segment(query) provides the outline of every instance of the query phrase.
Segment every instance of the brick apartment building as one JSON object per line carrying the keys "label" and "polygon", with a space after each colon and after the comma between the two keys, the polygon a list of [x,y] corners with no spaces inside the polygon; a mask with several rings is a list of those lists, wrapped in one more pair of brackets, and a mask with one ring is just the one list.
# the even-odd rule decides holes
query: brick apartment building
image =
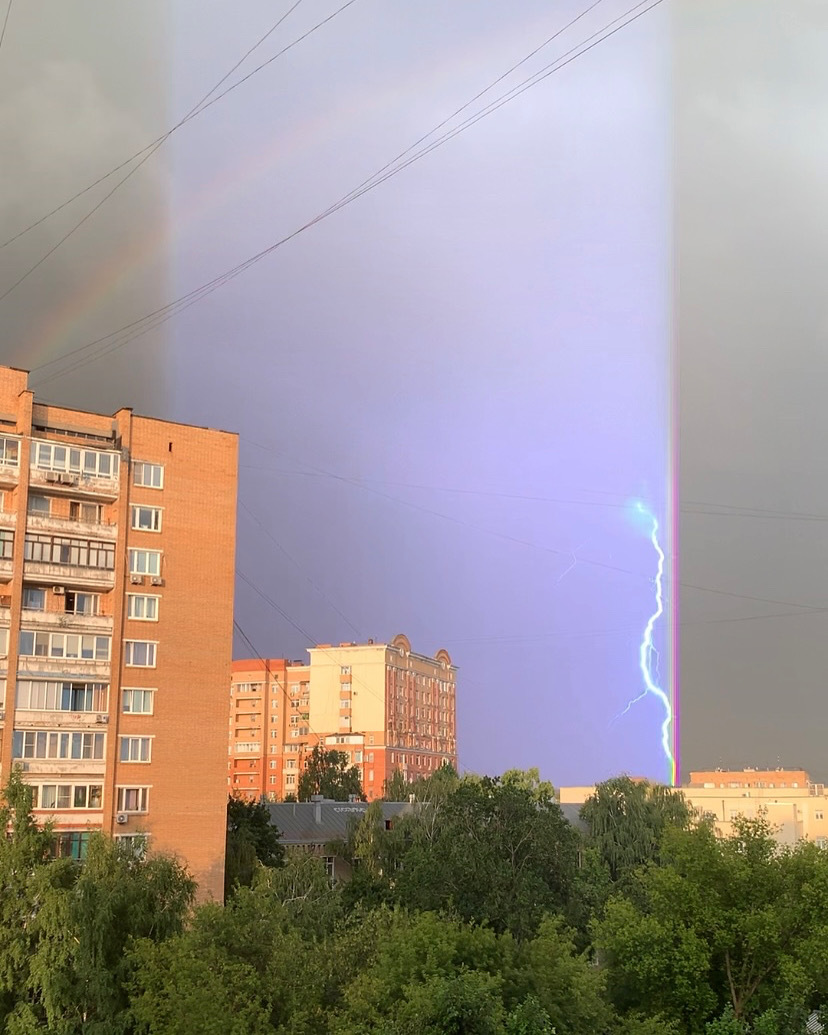
{"label": "brick apartment building", "polygon": [[359,768],[367,800],[382,796],[385,782],[397,769],[409,780],[429,775],[446,762],[456,766],[456,669],[445,649],[430,657],[412,651],[407,637],[398,634],[390,643],[319,645],[309,650],[310,663],[280,659],[247,659],[233,662],[229,727],[228,784],[231,792],[254,800],[262,796],[279,799],[296,792],[305,757],[316,744],[343,752]]}
{"label": "brick apartment building", "polygon": [[137,416],[128,408],[109,416],[36,403],[23,371],[0,367],[0,726],[0,778],[18,765],[34,791],[36,816],[54,820],[58,853],[82,857],[92,828],[124,838],[147,837],[151,848],[177,855],[198,880],[202,897],[221,898],[223,890],[226,784],[226,690],[231,661],[237,473],[236,435]]}

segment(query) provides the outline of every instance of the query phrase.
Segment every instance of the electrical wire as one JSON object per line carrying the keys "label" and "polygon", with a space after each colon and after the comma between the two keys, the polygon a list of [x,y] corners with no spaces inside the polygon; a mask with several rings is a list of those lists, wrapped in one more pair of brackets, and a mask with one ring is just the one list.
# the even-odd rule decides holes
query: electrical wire
{"label": "electrical wire", "polygon": [[[323,25],[357,1],[349,0],[332,14],[318,23],[272,57],[212,99],[208,100],[215,91],[239,66],[296,8],[303,0],[295,0],[294,4],[271,28],[196,105],[186,116],[153,143],[116,168],[122,169],[140,154],[145,156],[68,231],[0,296],[0,303],[6,298],[86,223],[160,148],[176,130],[205,111],[258,72],[298,44]],[[3,247],[41,223],[71,202],[67,202],[6,242]],[[97,180],[96,184],[107,178],[111,173]],[[80,192],[75,197],[85,193],[90,187]]]}
{"label": "electrical wire", "polygon": [[242,262],[171,302],[99,338],[70,350],[33,369],[40,370],[102,345],[98,352],[82,358],[36,383],[44,385],[122,348],[176,316],[240,275],[300,234],[337,212],[479,121],[533,86],[552,75],[661,4],[664,0],[652,0],[647,7],[648,0],[642,0],[527,80],[512,89],[452,130],[391,168],[386,165],[371,178],[301,226]]}
{"label": "electrical wire", "polygon": [[2,30],[0,30],[0,49],[2,49],[3,42],[5,38],[8,23],[13,3],[13,0],[8,0],[7,8],[3,23]]}

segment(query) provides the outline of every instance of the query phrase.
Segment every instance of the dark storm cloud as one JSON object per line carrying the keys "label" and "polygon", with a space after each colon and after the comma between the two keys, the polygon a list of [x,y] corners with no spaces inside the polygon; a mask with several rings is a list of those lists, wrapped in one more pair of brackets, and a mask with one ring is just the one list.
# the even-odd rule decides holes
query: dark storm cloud
{"label": "dark storm cloud", "polygon": [[[0,240],[5,241],[149,142],[166,127],[164,34],[160,4],[125,5],[82,2],[68,5],[50,0],[36,0],[12,8],[0,62],[0,146],[3,156],[0,198]],[[160,155],[153,160],[0,304],[3,330],[0,361],[30,368],[113,329],[156,306],[166,290],[164,258],[167,176]],[[147,336],[139,350],[103,365],[93,365],[44,389],[43,394],[70,404],[108,410],[127,403],[156,412],[164,406],[160,337]],[[0,295],[59,241],[117,181],[111,179],[0,252]],[[123,267],[128,276],[115,275]]]}
{"label": "dark storm cloud", "polygon": [[[682,555],[684,580],[791,603],[826,606],[827,524],[765,516],[752,518],[690,514],[696,502],[828,514],[824,445],[828,423],[823,395],[828,373],[828,317],[823,280],[828,263],[828,208],[824,200],[828,166],[828,9],[823,3],[713,2],[693,0],[676,9],[676,199],[682,400]],[[714,624],[715,620],[798,610],[793,607],[721,600],[687,589],[683,595],[682,678],[685,768],[722,764],[802,764],[824,776],[826,616],[793,616]]]}

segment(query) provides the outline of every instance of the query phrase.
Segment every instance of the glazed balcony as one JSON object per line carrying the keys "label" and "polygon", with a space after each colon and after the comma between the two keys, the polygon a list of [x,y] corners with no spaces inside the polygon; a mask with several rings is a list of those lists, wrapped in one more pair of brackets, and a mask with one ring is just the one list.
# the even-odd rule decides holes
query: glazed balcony
{"label": "glazed balcony", "polygon": [[[53,533],[63,536],[75,536],[101,540],[99,539],[115,540],[117,536],[117,525],[109,522],[89,522],[63,516],[30,513],[27,517],[27,530],[34,533]],[[0,527],[2,527],[2,517],[0,513]]]}
{"label": "glazed balcony", "polygon": [[83,498],[113,501],[118,498],[120,491],[120,481],[118,477],[104,477],[49,470],[32,466],[29,481],[30,489],[39,490],[50,495],[68,495],[74,498]]}
{"label": "glazed balcony", "polygon": [[[115,572],[108,569],[67,564],[58,564],[51,562],[26,560],[24,564],[24,580],[44,585],[52,585],[69,586],[73,588],[107,590],[114,588],[115,582]],[[0,568],[0,578],[2,578],[2,568]]]}

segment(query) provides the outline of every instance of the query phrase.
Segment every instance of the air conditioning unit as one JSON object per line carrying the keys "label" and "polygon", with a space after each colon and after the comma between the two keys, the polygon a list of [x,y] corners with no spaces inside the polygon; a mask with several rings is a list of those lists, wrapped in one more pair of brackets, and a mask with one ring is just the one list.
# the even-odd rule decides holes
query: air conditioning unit
{"label": "air conditioning unit", "polygon": [[4,721],[5,719],[5,711],[0,710],[0,721]]}
{"label": "air conditioning unit", "polygon": [[59,477],[59,483],[66,485],[76,485],[78,482],[78,476],[71,474],[60,474]]}
{"label": "air conditioning unit", "polygon": [[134,585],[143,585],[144,581],[144,577],[140,575],[131,575],[130,582]]}
{"label": "air conditioning unit", "polygon": [[165,583],[163,578],[159,577],[152,577],[151,584],[158,587],[163,587]]}
{"label": "air conditioning unit", "polygon": [[128,821],[128,814],[121,813],[116,815],[116,823],[120,825],[126,824]]}
{"label": "air conditioning unit", "polygon": [[56,595],[65,595],[66,590],[64,586],[53,586],[53,593]]}
{"label": "air conditioning unit", "polygon": [[61,480],[61,476],[55,472],[48,472],[46,476],[46,481],[49,483],[57,483]]}
{"label": "air conditioning unit", "polygon": [[96,717],[96,724],[109,724],[109,716],[106,714],[98,714]]}

